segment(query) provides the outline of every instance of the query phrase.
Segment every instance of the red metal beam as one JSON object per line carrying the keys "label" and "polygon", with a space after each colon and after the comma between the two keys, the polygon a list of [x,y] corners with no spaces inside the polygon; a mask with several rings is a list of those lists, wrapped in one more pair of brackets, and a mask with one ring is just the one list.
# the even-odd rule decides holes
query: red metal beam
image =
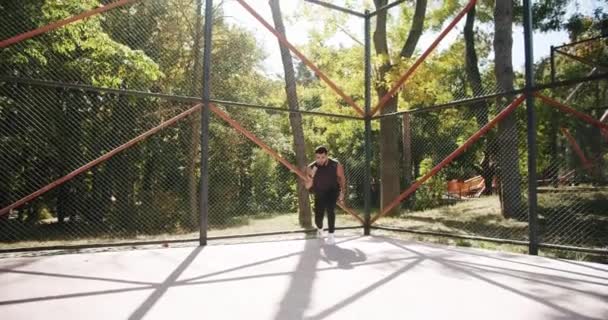
{"label": "red metal beam", "polygon": [[436,39],[415,62],[398,80],[393,86],[381,99],[376,106],[371,112],[372,116],[382,109],[391,98],[410,77],[443,39],[455,26],[476,4],[476,0],[470,0],[468,4],[465,7],[454,19],[440,34]]}
{"label": "red metal beam", "polygon": [[232,126],[235,129],[246,137],[260,147],[266,152],[286,167],[293,173],[297,175],[302,179],[306,179],[306,175],[302,171],[282,157],[275,151],[252,133],[246,129],[238,122],[230,117],[227,113],[223,111],[213,104],[210,104],[210,109],[212,112]]}
{"label": "red metal beam", "polygon": [[608,130],[608,124],[603,123],[596,119],[584,113],[567,106],[564,104],[558,101],[543,95],[539,93],[534,93],[535,96],[540,99],[548,105],[556,108],[564,112],[571,114],[580,119],[594,126],[603,130]]}
{"label": "red metal beam", "polygon": [[396,206],[418,189],[421,185],[436,174],[443,168],[450,163],[456,158],[466,151],[469,147],[483,136],[518,107],[525,99],[525,95],[522,95],[517,98],[494,118],[474,134],[461,146],[454,151],[431,170],[422,177],[416,181],[407,189],[402,193],[392,202],[388,205],[371,220],[372,224],[392,210]]}
{"label": "red metal beam", "polygon": [[[210,102],[209,106],[211,111],[234,128],[235,129],[261,148],[267,153],[278,161],[299,177],[301,179],[305,181],[306,177],[305,173],[289,162],[252,133],[246,129],[233,119],[225,112]],[[363,224],[364,220],[351,209],[341,203],[337,204],[346,212],[350,214]]]}
{"label": "red metal beam", "polygon": [[26,32],[10,38],[0,41],[0,48],[4,48],[11,45],[18,43],[25,40],[61,27],[66,25],[109,10],[127,5],[142,0],[120,0],[98,8],[87,11],[69,18],[51,23],[31,31]]}
{"label": "red metal beam", "polygon": [[333,82],[313,63],[303,54],[292,45],[286,38],[286,37],[275,29],[266,21],[251,7],[243,0],[237,0],[243,7],[267,29],[285,46],[291,51],[310,68],[314,71],[317,76],[318,76],[343,99],[359,113],[363,117],[365,116],[365,112],[361,109],[351,97],[347,95]]}
{"label": "red metal beam", "polygon": [[161,123],[157,126],[134,138],[122,145],[86,164],[64,176],[56,180],[27,196],[4,208],[0,209],[0,216],[7,214],[12,210],[17,208],[31,201],[69,181],[80,174],[89,170],[95,166],[111,158],[117,154],[131,147],[149,137],[155,134],[159,131],[173,124],[197,111],[201,108],[202,104],[198,104],[170,119]]}
{"label": "red metal beam", "polygon": [[590,175],[594,175],[592,170],[593,164],[587,159],[579,145],[575,139],[570,133],[568,129],[564,127],[561,127],[560,129],[566,138],[581,161],[585,169]]}

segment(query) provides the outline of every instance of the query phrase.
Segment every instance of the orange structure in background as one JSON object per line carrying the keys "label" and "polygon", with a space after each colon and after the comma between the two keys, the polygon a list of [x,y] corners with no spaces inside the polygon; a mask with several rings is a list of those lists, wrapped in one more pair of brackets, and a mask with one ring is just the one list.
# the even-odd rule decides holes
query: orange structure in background
{"label": "orange structure in background", "polygon": [[[479,197],[485,190],[485,179],[480,175],[463,181],[461,180],[454,179],[447,182],[447,188],[448,196],[452,197],[463,198]],[[498,184],[496,177],[494,177],[492,183],[492,188],[497,188]]]}

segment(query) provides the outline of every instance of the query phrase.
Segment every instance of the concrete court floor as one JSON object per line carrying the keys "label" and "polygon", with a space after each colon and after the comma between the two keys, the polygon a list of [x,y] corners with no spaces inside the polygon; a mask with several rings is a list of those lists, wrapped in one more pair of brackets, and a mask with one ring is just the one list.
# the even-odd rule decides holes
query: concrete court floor
{"label": "concrete court floor", "polygon": [[351,237],[339,237],[337,246],[329,246],[317,239],[256,242],[247,243],[124,251],[0,259],[0,319],[79,319],[399,319],[608,319],[608,266],[604,265],[511,254],[473,249],[424,244],[381,237]]}

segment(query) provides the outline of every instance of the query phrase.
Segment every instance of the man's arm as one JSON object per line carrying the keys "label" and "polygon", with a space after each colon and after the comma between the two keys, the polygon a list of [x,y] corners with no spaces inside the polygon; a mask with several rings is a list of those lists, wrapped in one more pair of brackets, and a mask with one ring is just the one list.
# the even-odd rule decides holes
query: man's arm
{"label": "man's arm", "polygon": [[305,188],[310,191],[313,185],[313,180],[316,173],[316,167],[314,167],[312,168],[307,166],[306,169],[306,175],[307,179],[305,181]]}
{"label": "man's arm", "polygon": [[338,178],[338,182],[340,186],[340,189],[339,202],[344,202],[345,195],[346,191],[346,180],[344,170],[342,164],[338,164],[337,173]]}

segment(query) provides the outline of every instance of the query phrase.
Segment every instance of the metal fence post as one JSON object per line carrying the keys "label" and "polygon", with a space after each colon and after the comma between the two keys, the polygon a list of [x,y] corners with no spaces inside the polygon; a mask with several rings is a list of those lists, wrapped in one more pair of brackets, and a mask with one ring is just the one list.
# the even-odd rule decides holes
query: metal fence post
{"label": "metal fence post", "polygon": [[209,108],[210,102],[210,78],[212,37],[213,17],[213,0],[205,0],[204,50],[203,55],[203,92],[202,96],[204,105],[202,110],[201,125],[201,189],[199,239],[199,243],[202,247],[207,244],[208,215],[209,211],[209,176],[208,172],[209,148],[209,132],[210,112]]}
{"label": "metal fence post", "polygon": [[370,19],[369,10],[365,10],[365,25],[364,29],[365,35],[365,121],[365,168],[364,201],[364,221],[364,235],[370,235],[371,223],[370,224],[371,214],[371,144],[371,92],[371,50],[370,27]]}
{"label": "metal fence post", "polygon": [[529,254],[534,255],[538,255],[538,250],[539,238],[538,231],[537,198],[537,176],[536,159],[537,155],[536,134],[536,122],[534,106],[534,97],[532,89],[534,87],[533,54],[532,13],[530,0],[524,0],[523,4],[524,8],[524,34],[525,56],[525,86],[527,117],[527,131],[528,153],[528,201],[529,231]]}

